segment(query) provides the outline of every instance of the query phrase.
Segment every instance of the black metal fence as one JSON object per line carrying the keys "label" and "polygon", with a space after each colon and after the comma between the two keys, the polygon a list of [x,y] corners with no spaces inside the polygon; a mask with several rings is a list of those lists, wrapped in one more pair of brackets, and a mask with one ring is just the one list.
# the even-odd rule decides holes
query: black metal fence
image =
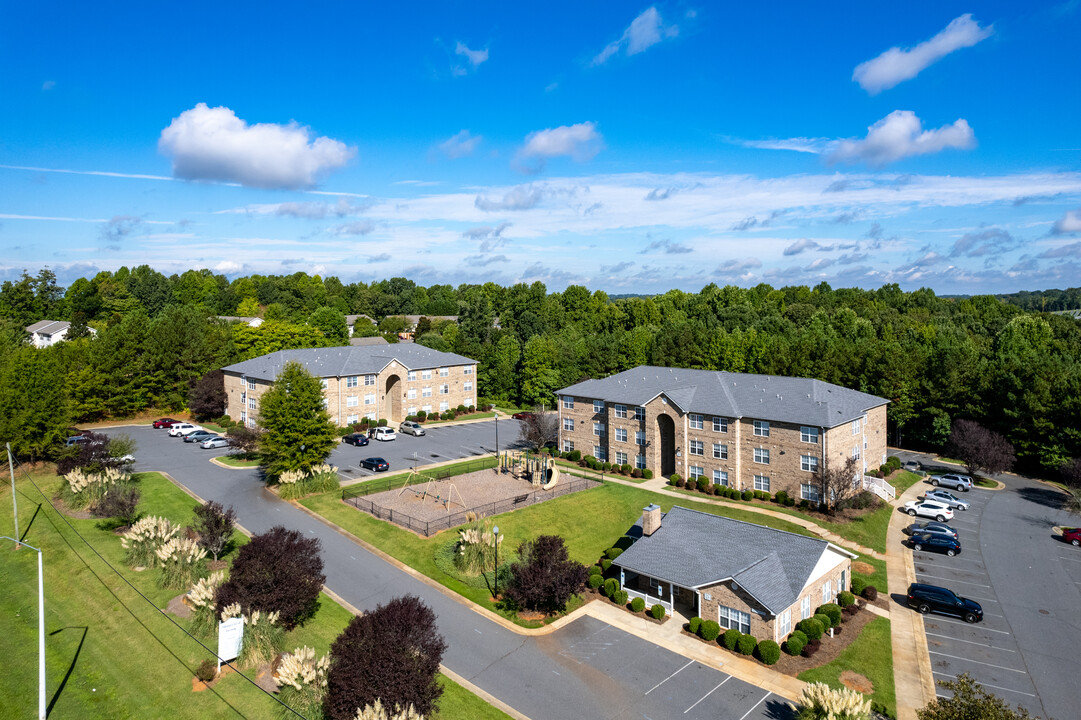
{"label": "black metal fence", "polygon": [[399,474],[386,478],[369,480],[343,489],[342,494],[342,499],[347,501],[354,497],[359,497],[400,488],[409,485],[426,483],[430,479],[441,480],[453,476],[466,474],[485,469],[493,469],[496,465],[496,458],[485,458],[480,460],[471,461],[444,467],[419,470],[416,475]]}
{"label": "black metal fence", "polygon": [[601,483],[583,478],[566,482],[562,481],[550,490],[537,490],[483,505],[452,513],[434,520],[421,520],[399,510],[390,509],[359,496],[342,498],[349,504],[380,519],[388,521],[428,537],[442,531],[465,523],[467,512],[473,512],[483,517],[495,515],[535,504],[561,496],[600,486]]}

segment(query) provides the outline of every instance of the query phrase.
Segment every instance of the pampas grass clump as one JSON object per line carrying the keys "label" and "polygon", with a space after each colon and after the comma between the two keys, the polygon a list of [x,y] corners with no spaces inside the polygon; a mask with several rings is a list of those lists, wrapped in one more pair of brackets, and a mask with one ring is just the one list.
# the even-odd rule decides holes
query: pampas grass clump
{"label": "pampas grass clump", "polygon": [[[327,673],[329,666],[329,658],[326,654],[316,661],[314,648],[301,647],[283,656],[276,673],[275,678],[280,687],[279,698],[286,705],[310,720],[321,720],[324,716],[322,707],[327,685]],[[290,709],[276,705],[278,715],[284,720],[296,716]]]}
{"label": "pampas grass clump", "polygon": [[296,499],[303,496],[304,492],[304,481],[306,477],[305,471],[301,470],[285,471],[278,477],[279,493],[281,498],[287,500]]}
{"label": "pampas grass clump", "polygon": [[65,478],[66,482],[61,485],[60,494],[66,505],[73,509],[83,509],[94,506],[101,500],[111,487],[118,485],[126,486],[131,484],[131,475],[117,468],[107,468],[99,473],[92,473],[76,467]]}
{"label": "pampas grass clump", "polygon": [[191,632],[199,637],[211,637],[217,628],[217,618],[215,612],[215,597],[217,589],[224,581],[224,571],[217,571],[207,577],[197,580],[186,595],[189,605],[193,610],[193,616],[191,626]]}
{"label": "pampas grass clump", "polygon": [[243,616],[246,627],[240,655],[237,663],[242,667],[248,668],[271,662],[281,649],[284,642],[284,629],[278,624],[279,616],[278,612],[267,613],[257,610],[248,615]]}
{"label": "pampas grass clump", "polygon": [[188,538],[174,538],[156,548],[155,554],[162,568],[162,572],[158,580],[158,586],[164,588],[181,589],[185,587],[190,587],[193,582],[204,570],[207,553],[197,542]]}
{"label": "pampas grass clump", "polygon": [[333,490],[337,490],[340,486],[340,478],[337,467],[324,463],[324,464],[313,466],[305,483],[305,494],[327,492]]}
{"label": "pampas grass clump", "polygon": [[121,539],[122,547],[126,550],[125,561],[131,567],[141,567],[152,568],[158,564],[157,549],[172,539],[179,530],[166,518],[154,516],[149,516],[137,521]]}
{"label": "pampas grass clump", "polygon": [[871,700],[858,692],[847,688],[834,689],[824,683],[810,683],[804,687],[800,700],[802,708],[799,718],[803,720],[868,720],[871,715]]}
{"label": "pampas grass clump", "polygon": [[423,716],[417,713],[412,705],[404,709],[396,705],[392,711],[384,707],[380,699],[377,699],[373,705],[366,706],[362,709],[358,709],[355,720],[424,720]]}
{"label": "pampas grass clump", "polygon": [[504,535],[496,537],[491,531],[491,519],[481,518],[471,511],[466,515],[469,525],[459,530],[459,539],[455,554],[455,564],[463,573],[474,576],[479,575],[489,569],[494,563],[496,542],[502,543]]}

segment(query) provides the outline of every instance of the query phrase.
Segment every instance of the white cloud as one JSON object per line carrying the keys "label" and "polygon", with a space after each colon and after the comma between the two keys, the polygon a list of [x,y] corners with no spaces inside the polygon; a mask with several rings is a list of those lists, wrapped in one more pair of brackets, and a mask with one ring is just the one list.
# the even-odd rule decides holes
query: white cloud
{"label": "white cloud", "polygon": [[174,176],[181,179],[236,182],[246,186],[271,189],[296,189],[312,187],[323,174],[346,165],[356,155],[356,150],[339,141],[326,137],[312,138],[310,130],[293,122],[287,125],[263,123],[250,125],[226,107],[209,108],[204,102],[185,111],[163,130],[158,143],[159,151],[172,157]]}
{"label": "white cloud", "polygon": [[367,235],[373,231],[375,226],[370,220],[360,220],[336,226],[330,229],[331,233],[341,236]]}
{"label": "white cloud", "polygon": [[830,162],[865,163],[874,167],[880,167],[907,157],[935,153],[948,149],[970,149],[976,146],[975,135],[966,120],[960,118],[952,124],[933,130],[923,130],[921,120],[911,111],[897,110],[868,128],[868,135],[862,139],[849,139],[840,141],[827,157]]}
{"label": "white cloud", "polygon": [[1065,234],[1081,232],[1081,210],[1076,211],[1067,211],[1062,218],[1058,219],[1054,224],[1051,232],[1054,234]]}
{"label": "white cloud", "polygon": [[598,54],[592,60],[593,65],[603,64],[622,50],[629,56],[637,54],[666,39],[678,36],[678,26],[674,25],[665,26],[661,16],[655,7],[651,6],[634,19],[619,39],[610,43]]}
{"label": "white cloud", "polygon": [[488,49],[478,50],[472,50],[462,42],[457,41],[455,51],[456,55],[464,56],[473,69],[475,69],[488,60],[489,54]]}
{"label": "white cloud", "polygon": [[825,138],[794,137],[783,139],[749,140],[730,140],[736,144],[752,148],[772,150],[784,150],[815,154],[819,154],[830,148],[836,141]]}
{"label": "white cloud", "polygon": [[590,161],[603,147],[603,139],[594,122],[588,121],[572,125],[546,129],[530,133],[525,139],[525,145],[516,153],[519,160],[533,161],[535,165],[524,169],[537,170],[542,168],[546,159],[561,156],[569,157],[578,162]]}
{"label": "white cloud", "polygon": [[488,238],[497,238],[501,236],[504,231],[513,224],[505,221],[496,226],[482,226],[470,228],[462,233],[463,237],[476,240]]}
{"label": "white cloud", "polygon": [[797,255],[809,250],[816,250],[821,248],[820,244],[813,240],[808,238],[803,238],[786,247],[783,251],[783,256],[788,256]]}
{"label": "white cloud", "polygon": [[475,207],[486,212],[502,210],[527,210],[535,207],[544,195],[544,189],[530,185],[528,186],[516,186],[509,191],[499,200],[493,200],[477,195],[474,202]]}
{"label": "white cloud", "polygon": [[238,273],[244,269],[244,267],[241,263],[234,261],[223,261],[215,265],[213,269],[217,272],[223,273],[225,274]]}
{"label": "white cloud", "polygon": [[467,156],[472,155],[481,141],[483,137],[478,135],[474,136],[467,130],[464,129],[459,132],[445,141],[439,144],[439,148],[445,156],[451,159],[456,159]]}
{"label": "white cloud", "polygon": [[56,81],[50,80],[45,80],[42,85],[42,91],[45,92],[52,90],[56,85]]}
{"label": "white cloud", "polygon": [[1055,259],[1067,257],[1076,257],[1081,258],[1081,242],[1077,242],[1050,249],[1040,254],[1038,257],[1042,258]]}
{"label": "white cloud", "polygon": [[694,252],[692,248],[677,242],[674,242],[669,239],[651,241],[639,254],[648,254],[654,251],[661,251],[665,254],[686,254]]}
{"label": "white cloud", "polygon": [[982,27],[967,13],[950,22],[948,26],[932,38],[910,49],[891,48],[875,58],[860,64],[855,68],[852,79],[870,94],[877,94],[917,75],[923,70],[954,51],[973,46],[993,34],[993,26]]}

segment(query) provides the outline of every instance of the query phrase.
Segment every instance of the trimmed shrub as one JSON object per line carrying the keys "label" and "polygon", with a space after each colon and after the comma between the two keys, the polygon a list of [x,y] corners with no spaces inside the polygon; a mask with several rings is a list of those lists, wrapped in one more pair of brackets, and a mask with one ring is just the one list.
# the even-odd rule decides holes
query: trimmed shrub
{"label": "trimmed shrub", "polygon": [[655,604],[651,607],[650,612],[654,619],[660,620],[664,618],[666,614],[665,608],[660,604]]}
{"label": "trimmed shrub", "polygon": [[847,608],[855,603],[855,596],[850,591],[843,591],[838,594],[838,605],[842,608]]}
{"label": "trimmed shrub", "polygon": [[854,575],[851,580],[851,592],[855,595],[861,595],[863,591],[867,586],[867,581],[862,578]]}
{"label": "trimmed shrub", "polygon": [[700,629],[700,634],[702,638],[709,642],[715,641],[720,633],[720,627],[718,621],[706,620],[702,622]]}
{"label": "trimmed shrub", "polygon": [[797,624],[797,628],[807,636],[808,640],[818,640],[825,631],[825,627],[821,621],[813,617],[802,620]]}
{"label": "trimmed shrub", "polygon": [[383,418],[382,418],[378,420],[377,425],[381,427],[385,427],[387,424],[387,419]]}
{"label": "trimmed shrub", "polygon": [[587,583],[590,588],[595,590],[601,586],[604,582],[604,578],[599,574],[591,574],[588,579]]}
{"label": "trimmed shrub", "polygon": [[207,683],[213,681],[217,673],[216,663],[208,658],[203,660],[195,669],[195,677],[202,682]]}
{"label": "trimmed shrub", "polygon": [[634,478],[640,478],[642,477],[642,473],[641,469],[637,468],[632,468],[631,473],[631,477]]}
{"label": "trimmed shrub", "polygon": [[753,491],[749,489],[742,491],[742,499],[747,502],[753,498]]}
{"label": "trimmed shrub", "polygon": [[812,619],[818,620],[821,624],[823,628],[823,635],[827,631],[833,626],[832,621],[828,616],[821,613],[816,613],[812,617]]}
{"label": "trimmed shrub", "polygon": [[644,599],[640,597],[635,597],[631,602],[631,609],[636,613],[644,611],[645,607],[645,603]]}
{"label": "trimmed shrub", "polygon": [[729,629],[725,631],[722,641],[723,646],[730,651],[736,651],[741,634],[739,630],[733,629]]}
{"label": "trimmed shrub", "polygon": [[757,640],[754,636],[747,634],[742,634],[738,640],[738,649],[741,655],[752,655],[757,645]]}
{"label": "trimmed shrub", "polygon": [[792,497],[788,497],[785,501],[785,506],[788,507],[794,507],[796,504],[796,500]]}
{"label": "trimmed shrub", "polygon": [[802,510],[807,510],[810,506],[810,504],[808,500],[804,499],[799,502],[799,508]]}
{"label": "trimmed shrub", "polygon": [[632,475],[633,469],[629,463],[626,463],[621,466],[621,472],[625,475]]}
{"label": "trimmed shrub", "polygon": [[682,483],[682,477],[677,473],[672,473],[670,477],[671,481],[677,484],[677,486],[681,487],[683,486],[678,483]]}
{"label": "trimmed shrub", "polygon": [[603,571],[608,571],[611,567],[613,563],[611,559],[606,558],[601,561],[601,566]]}
{"label": "trimmed shrub", "polygon": [[779,646],[775,641],[766,639],[757,644],[756,655],[765,665],[774,665],[780,658],[781,651]]}
{"label": "trimmed shrub", "polygon": [[697,616],[690,618],[688,626],[688,631],[692,633],[697,635],[699,633],[702,622],[701,618]]}
{"label": "trimmed shrub", "polygon": [[426,421],[427,417],[427,412],[422,410],[416,414],[416,421],[421,422]]}
{"label": "trimmed shrub", "polygon": [[702,476],[697,476],[696,482],[697,490],[704,493],[709,491],[710,482],[706,477]]}
{"label": "trimmed shrub", "polygon": [[618,605],[626,605],[630,596],[626,590],[618,590],[612,599]]}
{"label": "trimmed shrub", "polygon": [[647,468],[642,470],[642,477],[648,480],[648,479],[652,479],[653,475],[653,471]]}
{"label": "trimmed shrub", "polygon": [[838,627],[841,623],[842,613],[839,605],[832,603],[827,603],[816,609],[815,613],[816,615],[821,614],[829,618],[832,627]]}
{"label": "trimmed shrub", "polygon": [[590,575],[598,575],[598,576],[603,574],[603,567],[602,569],[598,563],[589,567],[588,571]]}
{"label": "trimmed shrub", "polygon": [[623,551],[621,548],[616,547],[612,547],[605,551],[606,558],[615,560]]}
{"label": "trimmed shrub", "polygon": [[568,460],[575,462],[579,462],[582,457],[580,450],[572,450],[568,456]]}
{"label": "trimmed shrub", "polygon": [[604,461],[601,465],[601,469],[604,471],[609,471],[611,470],[611,466],[610,462],[606,461]]}
{"label": "trimmed shrub", "polygon": [[713,484],[712,491],[714,496],[720,496],[724,494],[726,489],[723,485],[717,484]]}
{"label": "trimmed shrub", "polygon": [[801,637],[797,637],[794,632],[784,643],[784,649],[787,654],[794,656],[800,655],[806,644],[806,641]]}
{"label": "trimmed shrub", "polygon": [[816,639],[809,640],[802,650],[801,655],[808,658],[812,657],[821,647],[821,641]]}
{"label": "trimmed shrub", "polygon": [[861,594],[864,598],[870,601],[876,600],[878,596],[878,590],[876,586],[872,585],[867,585],[864,589]]}
{"label": "trimmed shrub", "polygon": [[619,581],[614,578],[610,578],[604,581],[604,594],[610,598],[619,590]]}
{"label": "trimmed shrub", "polygon": [[775,494],[774,499],[778,504],[784,504],[788,500],[789,496],[787,492],[782,489]]}

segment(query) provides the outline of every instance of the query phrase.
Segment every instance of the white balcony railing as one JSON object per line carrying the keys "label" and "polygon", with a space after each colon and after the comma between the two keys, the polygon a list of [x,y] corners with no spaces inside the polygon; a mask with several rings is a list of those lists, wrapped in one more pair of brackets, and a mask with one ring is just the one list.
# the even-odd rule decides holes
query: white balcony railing
{"label": "white balcony railing", "polygon": [[673,610],[672,602],[659,597],[630,588],[622,588],[626,590],[630,599],[638,597],[643,599],[647,608],[655,604],[659,604],[664,607],[667,615],[671,615]]}
{"label": "white balcony railing", "polygon": [[862,485],[863,489],[874,493],[887,502],[894,500],[896,497],[896,489],[890,484],[883,479],[872,476],[862,475]]}

